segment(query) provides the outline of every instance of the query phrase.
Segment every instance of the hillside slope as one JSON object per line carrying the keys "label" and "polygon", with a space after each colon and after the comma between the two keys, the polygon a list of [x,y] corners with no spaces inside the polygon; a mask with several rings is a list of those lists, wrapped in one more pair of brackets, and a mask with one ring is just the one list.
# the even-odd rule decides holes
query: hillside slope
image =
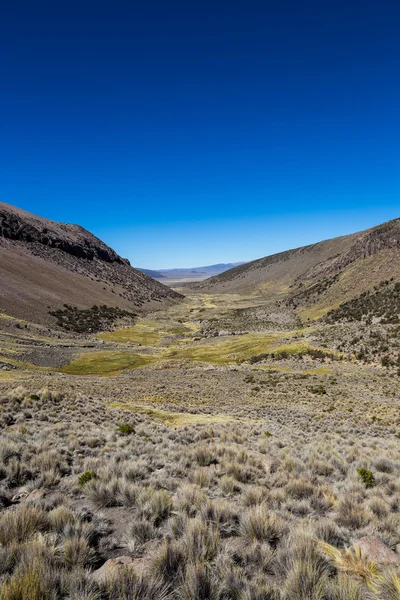
{"label": "hillside slope", "polygon": [[324,241],[262,258],[235,268],[194,285],[200,291],[225,293],[250,292],[284,298],[305,318],[317,318],[346,300],[353,298],[383,281],[392,278],[396,279],[400,277],[400,218],[361,232]]}
{"label": "hillside slope", "polygon": [[62,307],[64,303],[83,308],[103,304],[128,310],[160,306],[161,302],[179,300],[182,296],[131,267],[128,260],[122,258],[113,250],[81,226],[54,222],[31,214],[0,202],[0,312],[23,319],[40,322],[52,322],[48,311]]}

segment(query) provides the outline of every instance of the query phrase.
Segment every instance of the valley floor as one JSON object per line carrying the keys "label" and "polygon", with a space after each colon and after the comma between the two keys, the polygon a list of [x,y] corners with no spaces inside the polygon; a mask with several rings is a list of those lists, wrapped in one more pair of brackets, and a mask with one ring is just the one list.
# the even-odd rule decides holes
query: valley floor
{"label": "valley floor", "polygon": [[126,327],[93,335],[81,336],[0,316],[0,487],[0,600],[66,598],[75,600],[114,599],[319,600],[400,599],[400,386],[396,369],[383,367],[378,360],[365,364],[356,359],[344,343],[354,335],[351,326],[301,324],[295,312],[254,296],[196,294],[191,291],[184,301]]}

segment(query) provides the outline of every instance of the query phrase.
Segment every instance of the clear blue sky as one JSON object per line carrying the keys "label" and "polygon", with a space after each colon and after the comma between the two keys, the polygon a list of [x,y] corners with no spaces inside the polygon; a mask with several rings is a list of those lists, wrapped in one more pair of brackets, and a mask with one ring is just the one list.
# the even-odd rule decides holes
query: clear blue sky
{"label": "clear blue sky", "polygon": [[7,2],[0,13],[0,199],[49,218],[82,224],[130,259],[133,265],[154,268],[188,266],[250,259],[317,240],[361,229],[400,215],[400,1],[328,0],[174,2],[36,2]]}

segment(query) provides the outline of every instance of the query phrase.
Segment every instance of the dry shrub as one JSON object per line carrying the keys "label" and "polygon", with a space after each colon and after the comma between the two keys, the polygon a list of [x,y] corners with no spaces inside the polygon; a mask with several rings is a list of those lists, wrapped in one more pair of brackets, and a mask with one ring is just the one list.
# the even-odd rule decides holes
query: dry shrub
{"label": "dry shrub", "polygon": [[220,536],[218,530],[214,527],[201,521],[199,518],[195,518],[188,521],[183,540],[188,558],[193,561],[201,560],[210,561],[216,557],[220,546]]}
{"label": "dry shrub", "polygon": [[184,548],[181,543],[175,541],[165,540],[154,556],[151,567],[152,572],[166,583],[170,584],[172,583],[181,577],[186,564],[186,553]]}
{"label": "dry shrub", "polygon": [[240,531],[242,536],[251,541],[266,541],[272,545],[276,545],[285,531],[286,527],[285,523],[278,517],[274,514],[269,512],[264,505],[257,506],[247,509],[242,515],[240,523]]}
{"label": "dry shrub", "polygon": [[346,496],[338,503],[337,510],[337,515],[336,520],[338,524],[353,530],[359,529],[367,525],[372,520],[372,513],[364,508],[360,502],[350,496]]}
{"label": "dry shrub", "polygon": [[210,567],[204,563],[189,564],[187,569],[184,581],[182,586],[180,595],[182,600],[220,600],[220,584],[217,580]]}
{"label": "dry shrub", "polygon": [[349,548],[341,550],[322,542],[321,541],[320,546],[324,552],[339,570],[350,576],[356,577],[363,581],[370,589],[374,589],[375,585],[379,578],[377,565],[372,561],[366,558],[362,553],[359,547]]}
{"label": "dry shrub", "polygon": [[171,600],[171,594],[167,586],[160,580],[155,578],[150,575],[141,574],[137,574],[131,569],[123,572],[119,575],[108,582],[106,589],[106,600]]}
{"label": "dry shrub", "polygon": [[14,510],[10,510],[2,514],[0,518],[0,543],[6,545],[18,542],[18,544],[27,540],[37,533],[47,531],[50,527],[50,525],[47,513],[41,508],[33,506],[21,506]]}

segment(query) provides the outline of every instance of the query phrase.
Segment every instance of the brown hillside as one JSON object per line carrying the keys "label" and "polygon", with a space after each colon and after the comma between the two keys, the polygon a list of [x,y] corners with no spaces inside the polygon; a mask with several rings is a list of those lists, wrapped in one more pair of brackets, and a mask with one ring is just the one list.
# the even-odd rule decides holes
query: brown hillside
{"label": "brown hillside", "polygon": [[128,260],[122,258],[102,241],[80,226],[54,222],[31,214],[0,202],[0,312],[32,321],[45,322],[50,320],[48,312],[61,307],[65,303],[84,308],[97,304],[104,304],[129,310],[154,307],[182,298],[179,294],[131,267]]}
{"label": "brown hillside", "polygon": [[361,232],[324,241],[262,258],[230,270],[192,286],[199,290],[213,292],[251,292],[288,297],[301,316],[308,318],[317,318],[345,300],[352,298],[386,279],[400,277],[400,218]]}

